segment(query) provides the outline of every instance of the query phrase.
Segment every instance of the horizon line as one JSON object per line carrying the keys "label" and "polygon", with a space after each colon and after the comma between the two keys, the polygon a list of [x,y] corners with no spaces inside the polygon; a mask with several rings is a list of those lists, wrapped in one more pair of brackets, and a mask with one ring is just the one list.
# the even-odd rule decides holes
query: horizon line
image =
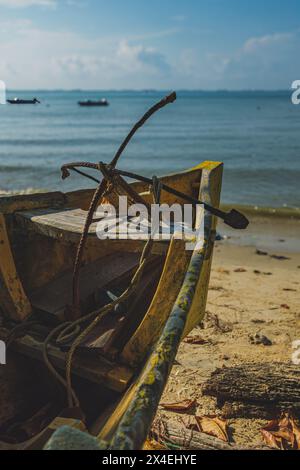
{"label": "horizon line", "polygon": [[5,90],[8,92],[28,92],[32,91],[47,92],[119,92],[150,93],[154,93],[159,92],[168,93],[171,91],[176,91],[177,93],[184,92],[191,92],[214,93],[229,93],[234,92],[238,93],[249,92],[253,93],[258,92],[272,93],[273,92],[287,92],[291,91],[291,88],[283,88],[265,89],[261,88],[229,89],[203,89],[199,88],[191,89],[180,88],[176,90],[176,88],[164,89],[154,89],[142,88],[138,89],[114,88],[86,88],[43,88],[13,88]]}

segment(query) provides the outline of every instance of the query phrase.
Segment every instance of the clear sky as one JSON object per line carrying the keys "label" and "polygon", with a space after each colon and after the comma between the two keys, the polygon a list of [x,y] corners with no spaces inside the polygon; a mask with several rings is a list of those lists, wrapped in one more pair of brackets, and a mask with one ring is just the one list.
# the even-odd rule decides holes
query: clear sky
{"label": "clear sky", "polygon": [[137,89],[151,88],[162,89],[285,89],[290,88],[292,81],[300,78],[300,0],[0,0],[0,80],[4,80],[9,88],[32,89],[36,88]]}

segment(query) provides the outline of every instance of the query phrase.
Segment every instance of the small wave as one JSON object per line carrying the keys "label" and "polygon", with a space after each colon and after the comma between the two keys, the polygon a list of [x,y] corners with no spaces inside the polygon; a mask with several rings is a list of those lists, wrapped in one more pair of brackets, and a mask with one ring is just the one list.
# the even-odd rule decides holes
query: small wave
{"label": "small wave", "polygon": [[221,208],[226,211],[230,210],[234,206],[235,209],[247,215],[262,217],[287,218],[300,219],[300,207],[269,207],[248,205],[234,204],[222,204]]}
{"label": "small wave", "polygon": [[0,139],[1,146],[26,147],[48,147],[50,148],[54,146],[58,148],[68,146],[77,147],[89,145],[103,145],[103,143],[108,144],[106,143],[113,144],[118,140],[114,137],[110,137],[102,135],[95,137],[69,138],[57,138],[45,139],[41,138],[37,139]]}
{"label": "small wave", "polygon": [[21,195],[24,195],[40,193],[47,192],[47,190],[46,189],[38,188],[33,188],[29,187],[31,188],[27,188],[20,190],[1,190],[0,188],[0,196]]}
{"label": "small wave", "polygon": [[59,167],[55,166],[51,168],[50,166],[30,165],[0,165],[0,173],[18,173],[22,179],[22,174],[25,175],[28,171],[29,173],[36,172],[46,172],[50,174],[53,174],[59,172]]}

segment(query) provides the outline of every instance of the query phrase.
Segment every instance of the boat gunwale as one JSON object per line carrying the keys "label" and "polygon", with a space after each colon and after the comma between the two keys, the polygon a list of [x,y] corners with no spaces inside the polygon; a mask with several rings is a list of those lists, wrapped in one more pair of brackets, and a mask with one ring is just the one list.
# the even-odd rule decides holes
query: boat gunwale
{"label": "boat gunwale", "polygon": [[[141,449],[147,436],[174,361],[185,329],[187,318],[193,302],[197,284],[204,267],[204,263],[208,255],[212,257],[211,248],[214,241],[213,237],[215,233],[214,226],[215,216],[204,209],[204,238],[200,247],[198,246],[193,251],[182,286],[161,334],[150,354],[138,379],[136,389],[131,397],[130,404],[119,422],[109,445],[109,449],[128,450]],[[204,162],[191,170],[202,170],[202,175],[206,170],[208,179],[212,172],[224,164],[220,162]],[[201,179],[200,189],[207,202],[211,203],[210,185],[205,185]],[[98,437],[105,438],[102,431]]]}

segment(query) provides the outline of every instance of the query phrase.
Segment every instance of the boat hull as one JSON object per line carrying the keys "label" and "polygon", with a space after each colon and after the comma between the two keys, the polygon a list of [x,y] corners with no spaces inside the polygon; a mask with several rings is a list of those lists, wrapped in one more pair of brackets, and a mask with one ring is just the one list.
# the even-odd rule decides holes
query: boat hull
{"label": "boat hull", "polygon": [[[96,383],[99,396],[108,396],[108,401],[89,396],[90,390],[82,381],[80,387],[84,390],[82,404],[88,411],[88,402],[94,402],[94,410],[102,401],[103,406],[88,419],[90,429],[102,448],[106,446],[115,449],[140,449],[145,441],[177,353],[180,342],[203,318],[205,311],[217,219],[206,211],[201,211],[195,220],[195,227],[203,226],[204,236],[191,252],[186,250],[186,240],[177,240],[174,236],[169,243],[156,243],[153,248],[155,253],[144,281],[144,290],[133,310],[136,323],[131,325],[129,318],[125,321],[125,328],[117,338],[116,344],[121,347],[112,361],[108,362],[107,355],[101,370],[95,371],[90,363],[74,369],[75,376],[79,372],[78,381],[92,380]],[[0,233],[5,243],[0,246],[0,260],[9,243],[11,247],[11,255],[6,256],[5,266],[0,262],[0,291],[3,301],[1,307],[7,317],[21,321],[31,315],[34,298],[30,293],[39,289],[46,293],[46,286],[71,265],[76,246],[77,228],[68,226],[68,237],[62,230],[56,214],[53,228],[53,211],[47,212],[47,219],[42,213],[45,207],[56,207],[54,212],[61,213],[66,206],[71,212],[73,221],[79,215],[71,211],[79,206],[83,210],[87,209],[93,192],[88,190],[65,194],[61,193],[5,198],[0,201],[0,213],[2,217],[2,227]],[[199,197],[202,201],[217,207],[219,203],[222,178],[222,163],[205,162],[191,170],[162,178],[165,183],[182,192]],[[85,262],[91,263],[99,258],[109,263],[106,252],[111,251],[112,260],[121,251],[140,253],[145,244],[134,241],[91,240],[87,244]],[[13,343],[16,354],[40,360],[39,348],[35,339],[34,355],[29,341],[22,338]],[[152,201],[146,184],[133,182],[132,187],[148,202]],[[163,192],[162,202],[170,204],[185,202],[172,195]],[[58,367],[63,367],[64,361],[62,352],[56,351],[52,358]],[[72,448],[71,436],[66,431],[65,448]],[[8,289],[8,269],[10,279],[13,275],[18,282]],[[45,259],[41,257],[46,248],[51,248],[52,256]],[[40,439],[27,445],[38,448],[45,444]],[[22,230],[22,250],[19,246],[16,232]],[[58,447],[55,437],[48,443],[48,448]],[[60,424],[71,425],[70,419],[60,418]],[[25,448],[27,443],[21,442],[15,446]],[[115,351],[115,342],[109,352]],[[118,279],[125,281],[123,273]],[[48,428],[55,428],[49,421]],[[140,308],[141,314],[135,317]]]}
{"label": "boat hull", "polygon": [[82,107],[105,107],[109,105],[110,104],[106,101],[102,102],[101,101],[99,102],[78,102],[79,106]]}
{"label": "boat hull", "polygon": [[8,100],[6,101],[10,104],[19,105],[27,105],[31,104],[33,105],[39,103],[38,101],[34,100]]}

